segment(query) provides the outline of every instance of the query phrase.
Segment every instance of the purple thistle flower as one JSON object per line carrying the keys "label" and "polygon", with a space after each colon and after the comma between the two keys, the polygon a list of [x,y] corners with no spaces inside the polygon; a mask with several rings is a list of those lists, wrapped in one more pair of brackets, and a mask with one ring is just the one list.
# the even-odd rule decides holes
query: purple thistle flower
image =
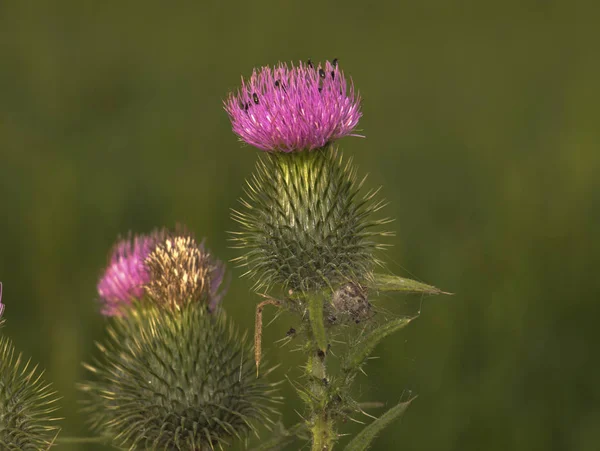
{"label": "purple thistle flower", "polygon": [[351,80],[348,86],[342,70],[338,67],[337,60],[316,67],[309,61],[305,64],[300,62],[298,66],[289,68],[286,63],[279,63],[275,68],[265,67],[254,71],[249,81],[242,79],[242,85],[237,94],[231,93],[223,104],[232,122],[233,131],[245,142],[263,150],[289,152],[297,150],[310,150],[323,147],[328,143],[345,136],[361,136],[352,134],[362,114],[360,110],[360,96],[355,91]]}
{"label": "purple thistle flower", "polygon": [[149,282],[150,275],[144,261],[164,237],[165,231],[154,231],[147,235],[139,235],[121,240],[114,246],[109,264],[97,286],[98,292],[103,303],[102,314],[109,316],[119,315],[123,305],[130,305],[133,300],[140,299],[144,294],[144,285]]}

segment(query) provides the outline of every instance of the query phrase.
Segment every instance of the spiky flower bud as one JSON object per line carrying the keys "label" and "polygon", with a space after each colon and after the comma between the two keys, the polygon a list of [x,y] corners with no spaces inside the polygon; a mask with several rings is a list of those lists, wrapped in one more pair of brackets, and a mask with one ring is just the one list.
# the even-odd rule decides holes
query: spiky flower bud
{"label": "spiky flower bud", "polygon": [[247,274],[256,280],[256,288],[267,288],[274,284],[281,284],[284,288],[299,291],[319,290],[325,287],[336,287],[350,281],[361,281],[369,278],[376,259],[373,253],[378,246],[372,238],[380,233],[371,228],[387,221],[372,219],[372,214],[381,207],[383,203],[372,201],[376,192],[368,192],[361,198],[359,194],[362,183],[356,181],[356,171],[350,160],[345,163],[334,149],[328,147],[310,152],[289,153],[269,153],[258,161],[255,174],[248,183],[242,211],[234,211],[234,218],[242,225],[242,231],[234,235],[239,247],[248,250],[240,259],[240,263],[248,267]]}
{"label": "spiky flower bud", "polygon": [[157,305],[146,303],[131,310],[129,315],[116,317],[109,331],[110,339],[106,345],[98,345],[102,355],[94,364],[86,366],[97,378],[81,386],[89,395],[86,409],[91,416],[93,426],[114,440],[115,444],[131,449],[208,450],[245,435],[255,427],[253,421],[265,422],[271,410],[273,388],[262,379],[257,380],[249,347],[222,312],[211,314],[199,303],[189,303],[178,309],[164,309]]}
{"label": "spiky flower bud", "polygon": [[0,337],[0,449],[13,451],[24,450],[45,450],[49,448],[58,432],[58,428],[54,423],[58,420],[52,414],[58,409],[56,395],[49,384],[42,379],[42,373],[37,370],[37,366],[32,366],[30,361],[24,362],[21,353],[17,355],[11,342],[5,337]]}
{"label": "spiky flower bud", "polygon": [[147,294],[157,302],[177,307],[192,302],[205,303],[212,312],[219,303],[223,293],[219,291],[225,270],[224,263],[214,259],[205,248],[203,243],[198,244],[194,238],[188,234],[169,236],[152,251],[146,259],[145,263],[149,271],[149,281],[145,286]]}

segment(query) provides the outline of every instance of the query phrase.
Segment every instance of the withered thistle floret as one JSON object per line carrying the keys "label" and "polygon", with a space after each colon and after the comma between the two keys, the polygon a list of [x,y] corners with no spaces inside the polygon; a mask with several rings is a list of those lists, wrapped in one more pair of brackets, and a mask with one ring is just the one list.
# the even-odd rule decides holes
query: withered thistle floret
{"label": "withered thistle floret", "polygon": [[349,321],[359,323],[370,318],[372,314],[372,307],[368,299],[368,290],[359,284],[355,283],[349,283],[340,287],[333,293],[331,305],[328,309],[329,311],[328,320],[331,324],[338,323],[343,323]]}
{"label": "withered thistle floret", "polygon": [[146,259],[145,264],[149,271],[149,282],[145,285],[146,293],[158,303],[178,307],[193,302],[205,303],[211,311],[215,309],[222,296],[222,292],[219,292],[225,269],[223,263],[214,259],[202,243],[198,244],[190,234],[169,236],[153,250]]}
{"label": "withered thistle floret", "polygon": [[274,389],[262,377],[257,379],[249,345],[220,311],[211,315],[202,304],[191,303],[176,309],[166,309],[146,303],[133,308],[129,315],[116,317],[109,331],[109,342],[99,346],[102,355],[93,364],[85,366],[95,375],[95,380],[81,385],[88,396],[86,410],[95,429],[113,439],[115,445],[131,449],[156,450],[206,450],[226,444],[237,438],[242,438],[255,428],[255,424],[269,422],[268,416],[273,410],[272,406]]}
{"label": "withered thistle floret", "polygon": [[257,289],[267,289],[276,283],[294,291],[310,291],[336,287],[350,281],[360,281],[368,279],[376,262],[374,253],[378,246],[373,238],[382,233],[372,228],[387,222],[372,217],[384,204],[373,200],[376,192],[371,191],[360,197],[362,182],[357,181],[356,170],[350,160],[344,163],[334,148],[327,147],[310,152],[290,153],[270,153],[260,159],[246,190],[246,198],[241,201],[243,208],[233,214],[234,219],[242,225],[242,231],[236,233],[234,239],[247,253],[237,260],[248,267],[247,274],[255,280]]}
{"label": "withered thistle floret", "polygon": [[51,386],[42,379],[42,373],[28,361],[24,363],[21,353],[17,355],[11,342],[5,337],[0,337],[0,449],[12,451],[25,450],[44,450],[48,449],[56,436],[59,428],[55,425],[57,418],[52,414],[58,409],[56,393],[52,391]]}

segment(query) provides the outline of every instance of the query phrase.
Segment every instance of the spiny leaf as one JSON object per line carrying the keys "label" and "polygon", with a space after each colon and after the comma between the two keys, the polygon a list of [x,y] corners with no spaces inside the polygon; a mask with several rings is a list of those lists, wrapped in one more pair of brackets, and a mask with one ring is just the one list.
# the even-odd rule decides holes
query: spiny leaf
{"label": "spiny leaf", "polygon": [[402,416],[410,404],[415,398],[413,398],[406,402],[402,402],[391,408],[380,417],[367,426],[345,447],[345,451],[364,451],[368,449],[372,442],[383,429],[401,416]]}
{"label": "spiny leaf", "polygon": [[308,434],[308,429],[305,423],[299,423],[289,429],[285,429],[281,423],[278,423],[278,427],[271,439],[264,441],[257,447],[252,450],[255,451],[276,451],[281,449],[290,444],[298,438]]}
{"label": "spiny leaf", "polygon": [[394,332],[404,327],[414,319],[414,318],[399,318],[388,322],[379,326],[371,331],[365,336],[360,339],[354,346],[351,346],[348,354],[345,359],[343,367],[345,371],[357,370],[364,362],[371,353],[377,344],[383,339]]}
{"label": "spiny leaf", "polygon": [[286,377],[286,378],[290,384],[293,387],[297,394],[304,403],[308,405],[312,405],[315,400],[313,396],[309,391],[299,384],[293,381],[287,376]]}
{"label": "spiny leaf", "polygon": [[379,274],[373,274],[372,279],[365,282],[368,288],[381,292],[397,292],[412,293],[435,294],[452,294],[444,292],[433,286],[414,280],[393,275]]}

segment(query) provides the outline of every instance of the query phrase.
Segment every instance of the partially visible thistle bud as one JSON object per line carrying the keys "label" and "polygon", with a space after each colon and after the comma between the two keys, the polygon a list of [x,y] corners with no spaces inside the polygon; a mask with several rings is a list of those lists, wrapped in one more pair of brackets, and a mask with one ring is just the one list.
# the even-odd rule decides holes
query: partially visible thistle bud
{"label": "partially visible thistle bud", "polygon": [[273,411],[273,387],[255,375],[254,363],[245,337],[241,337],[221,311],[211,314],[199,303],[187,303],[176,309],[165,309],[158,305],[148,303],[132,309],[128,315],[116,317],[109,330],[110,342],[99,346],[102,355],[94,364],[85,366],[95,375],[95,380],[84,384],[81,388],[88,394],[87,411],[95,428],[112,439],[117,446],[134,449],[206,450],[224,446],[237,438],[242,438],[255,428],[255,424],[269,422],[268,415]]}
{"label": "partially visible thistle bud", "polygon": [[359,193],[362,183],[357,181],[356,170],[350,161],[344,163],[335,149],[329,147],[308,152],[271,153],[260,159],[242,202],[243,210],[234,212],[233,217],[242,225],[242,231],[235,236],[239,248],[246,249],[247,253],[238,260],[249,268],[246,274],[255,279],[257,288],[267,288],[274,284],[281,284],[286,290],[305,291],[334,288],[351,281],[359,282],[369,278],[376,261],[374,252],[378,247],[373,237],[382,233],[372,228],[388,221],[373,219],[373,214],[383,206],[382,202],[373,201],[376,192],[368,192],[362,197]]}
{"label": "partially visible thistle bud", "polygon": [[223,295],[224,291],[220,290],[225,270],[224,263],[214,259],[202,243],[198,244],[194,238],[188,234],[166,236],[164,241],[158,244],[148,256],[145,261],[149,274],[149,281],[145,286],[147,294],[156,302],[174,307],[178,307],[193,302],[202,303],[208,306],[209,310],[214,311]]}
{"label": "partially visible thistle bud", "polygon": [[[14,347],[7,337],[0,337],[0,450],[44,450],[49,448],[57,434],[59,429],[55,424],[58,419],[51,415],[58,409],[56,393],[52,391],[51,386],[42,379],[42,374],[30,361],[24,362],[21,354],[16,354]],[[2,285],[0,282],[0,318],[5,306],[1,303],[2,295]]]}
{"label": "partially visible thistle bud", "polygon": [[137,235],[118,241],[114,247],[110,257],[109,263],[100,280],[97,287],[102,305],[102,314],[112,316],[122,313],[124,307],[130,305],[133,301],[141,299],[144,294],[144,286],[149,280],[150,275],[145,264],[146,257],[153,251],[157,244],[163,240],[166,233],[164,230],[156,230],[146,235]]}
{"label": "partially visible thistle bud", "polygon": [[368,290],[359,284],[355,283],[349,283],[340,287],[333,293],[331,305],[329,309],[328,321],[332,324],[339,323],[345,323],[349,321],[359,323],[372,317],[372,307],[368,299]]}
{"label": "partially visible thistle bud", "polygon": [[2,282],[0,282],[0,326],[1,328],[4,322],[4,321],[2,318],[5,307],[4,303],[3,305],[2,302]]}

